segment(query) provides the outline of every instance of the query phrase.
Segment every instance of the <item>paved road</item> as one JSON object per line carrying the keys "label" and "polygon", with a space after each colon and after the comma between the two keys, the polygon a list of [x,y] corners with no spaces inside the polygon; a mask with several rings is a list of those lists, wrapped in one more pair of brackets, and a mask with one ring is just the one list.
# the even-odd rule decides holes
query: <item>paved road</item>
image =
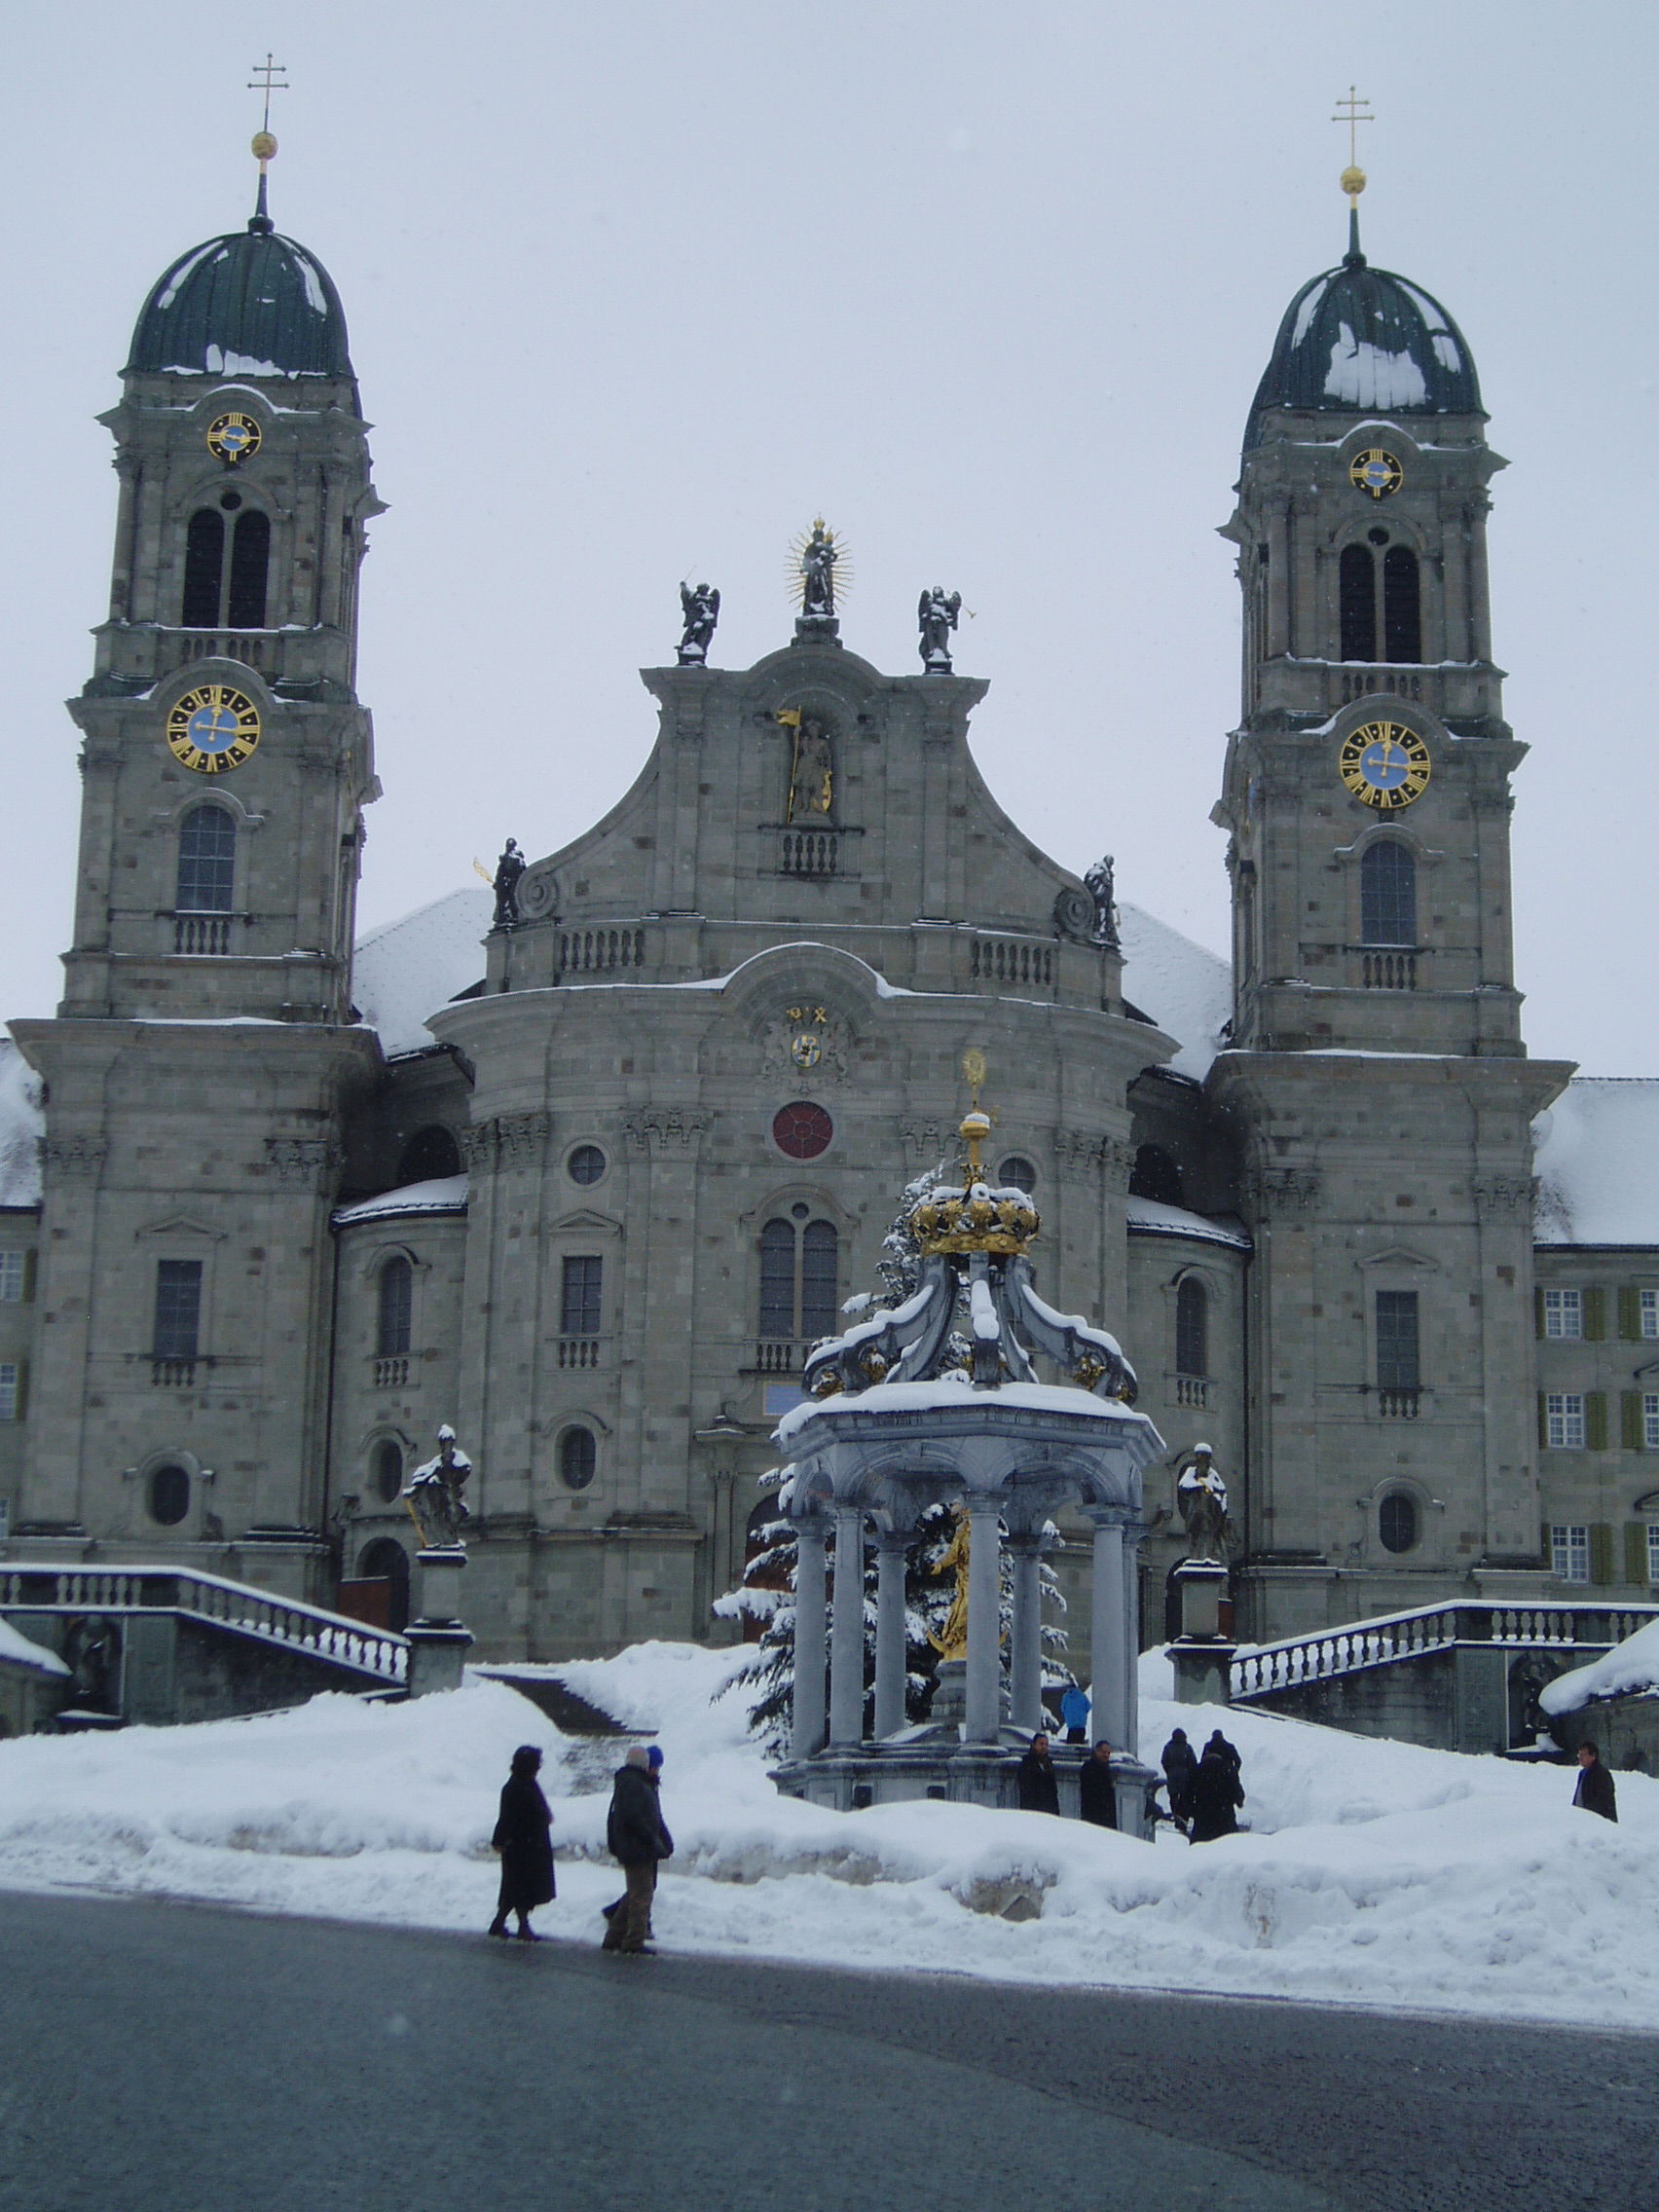
{"label": "paved road", "polygon": [[1379,2016],[1281,2005],[1011,1988],[953,1977],[878,1977],[690,1959],[618,1960],[589,1950],[259,1917],[193,1906],[0,1894],[0,2208],[14,2212],[1652,2212],[1659,2199],[1659,2039]]}

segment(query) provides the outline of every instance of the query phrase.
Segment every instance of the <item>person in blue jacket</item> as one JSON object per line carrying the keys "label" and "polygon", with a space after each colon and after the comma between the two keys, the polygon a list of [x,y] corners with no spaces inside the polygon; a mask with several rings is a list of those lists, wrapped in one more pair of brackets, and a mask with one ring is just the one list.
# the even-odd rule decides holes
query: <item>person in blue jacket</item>
{"label": "person in blue jacket", "polygon": [[1069,1745],[1081,1745],[1087,1742],[1087,1730],[1090,1709],[1090,1700],[1081,1686],[1074,1682],[1067,1687],[1061,1699],[1060,1710],[1061,1718],[1066,1730],[1065,1742]]}

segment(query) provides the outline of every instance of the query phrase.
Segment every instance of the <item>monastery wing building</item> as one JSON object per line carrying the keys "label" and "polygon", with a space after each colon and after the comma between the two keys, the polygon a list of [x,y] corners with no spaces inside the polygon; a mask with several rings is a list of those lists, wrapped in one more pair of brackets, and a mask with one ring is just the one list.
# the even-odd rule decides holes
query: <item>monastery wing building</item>
{"label": "monastery wing building", "polygon": [[1156,1639],[1180,1540],[1174,1482],[1203,1440],[1232,1487],[1237,1630],[1260,1639],[1456,1597],[1650,1596],[1659,1562],[1659,1085],[1583,1082],[1526,1055],[1512,962],[1508,823],[1522,746],[1503,719],[1484,555],[1493,454],[1469,347],[1434,298],[1351,250],[1291,301],[1248,417],[1233,537],[1243,590],[1243,700],[1220,775],[1235,927],[1230,967],[1045,856],[997,806],[973,761],[969,724],[985,686],[954,669],[938,610],[921,674],[885,675],[843,641],[823,558],[791,635],[752,669],[719,669],[690,614],[679,663],[645,672],[661,726],[632,788],[605,820],[492,895],[465,888],[353,945],[362,812],[380,789],[355,670],[359,567],[377,501],[341,301],[317,259],[257,216],[169,266],[142,307],[110,427],[120,484],[109,613],[73,715],[85,776],[74,931],[56,1017],[17,1021],[0,1074],[0,1510],[13,1562],[174,1562],[326,1604],[398,1604],[416,1538],[398,1493],[450,1420],[474,1462],[468,1614],[483,1655],[558,1656],[730,1632],[710,1606],[737,1579],[806,1354],[875,1273],[903,1185],[953,1156],[967,1050],[992,1067],[995,1178],[1034,1196],[1043,1297],[1118,1334],[1170,1456],[1148,1473],[1142,1615]]}

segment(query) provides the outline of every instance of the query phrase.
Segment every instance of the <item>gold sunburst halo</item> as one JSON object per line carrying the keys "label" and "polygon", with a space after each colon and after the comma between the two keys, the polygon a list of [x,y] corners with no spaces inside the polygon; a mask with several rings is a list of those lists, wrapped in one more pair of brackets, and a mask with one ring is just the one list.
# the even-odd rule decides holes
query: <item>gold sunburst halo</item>
{"label": "gold sunburst halo", "polygon": [[833,588],[837,611],[852,590],[855,572],[844,539],[825,523],[822,516],[817,516],[809,527],[798,532],[791,540],[786,558],[785,580],[786,595],[798,611],[802,600],[805,551],[815,532],[822,529],[835,552],[834,578]]}

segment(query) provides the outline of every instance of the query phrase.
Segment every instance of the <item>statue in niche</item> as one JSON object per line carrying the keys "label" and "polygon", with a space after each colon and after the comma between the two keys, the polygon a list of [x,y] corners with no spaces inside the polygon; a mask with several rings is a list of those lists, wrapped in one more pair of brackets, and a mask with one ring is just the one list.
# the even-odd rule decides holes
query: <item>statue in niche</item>
{"label": "statue in niche", "polygon": [[1214,1464],[1212,1446],[1198,1442],[1177,1477],[1176,1501],[1187,1536],[1189,1560],[1227,1563],[1234,1532],[1228,1510],[1228,1492],[1224,1478]]}
{"label": "statue in niche", "polygon": [[957,628],[961,603],[961,593],[945,594],[940,586],[921,593],[918,610],[920,637],[919,651],[925,670],[931,673],[950,673],[953,666],[949,643],[950,633]]}
{"label": "statue in niche", "polygon": [[513,929],[519,922],[518,886],[528,865],[515,839],[509,837],[498,861],[493,881],[496,903],[492,929]]}
{"label": "statue in niche", "polygon": [[814,523],[806,544],[800,554],[801,605],[803,616],[829,618],[834,615],[834,571],[838,556],[832,534],[819,517]]}
{"label": "statue in niche", "polygon": [[105,1713],[115,1710],[114,1691],[119,1656],[118,1629],[103,1615],[78,1617],[69,1624],[61,1654],[71,1673],[73,1708],[83,1712]]}
{"label": "statue in niche", "polygon": [[1084,880],[1094,905],[1093,937],[1096,943],[1115,948],[1119,943],[1115,891],[1115,865],[1113,857],[1108,854],[1095,863],[1086,874]]}
{"label": "statue in niche", "polygon": [[718,619],[720,604],[720,592],[705,582],[690,587],[682,582],[680,593],[682,610],[682,635],[678,647],[678,664],[683,666],[704,666]]}
{"label": "statue in niche", "polygon": [[943,1662],[962,1661],[967,1657],[971,1553],[971,1524],[967,1512],[959,1512],[950,1544],[938,1562],[936,1575],[940,1578],[947,1573],[954,1573],[954,1588],[951,1605],[940,1630],[937,1634],[929,1631],[929,1641]]}
{"label": "statue in niche", "polygon": [[793,732],[793,744],[790,786],[785,820],[791,824],[831,814],[834,792],[833,741],[828,724],[820,715],[797,709],[781,711],[776,719]]}
{"label": "statue in niche", "polygon": [[472,1517],[462,1495],[473,1463],[458,1446],[455,1430],[447,1422],[438,1429],[438,1454],[413,1471],[401,1493],[417,1528],[422,1549],[464,1549],[464,1528]]}

